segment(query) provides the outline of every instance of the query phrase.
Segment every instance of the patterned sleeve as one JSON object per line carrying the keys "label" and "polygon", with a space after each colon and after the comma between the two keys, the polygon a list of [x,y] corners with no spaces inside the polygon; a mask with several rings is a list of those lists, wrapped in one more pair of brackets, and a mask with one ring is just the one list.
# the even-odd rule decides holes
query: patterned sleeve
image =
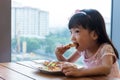
{"label": "patterned sleeve", "polygon": [[115,53],[112,46],[108,44],[104,45],[104,46],[102,50],[102,58],[105,56],[111,55],[112,57],[113,55],[114,61],[115,62],[117,58],[116,57]]}

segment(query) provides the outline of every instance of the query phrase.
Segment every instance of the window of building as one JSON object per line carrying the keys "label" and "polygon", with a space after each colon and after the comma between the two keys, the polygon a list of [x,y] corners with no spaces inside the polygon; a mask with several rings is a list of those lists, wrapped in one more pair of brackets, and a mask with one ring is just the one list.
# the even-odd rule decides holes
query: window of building
{"label": "window of building", "polygon": [[[68,29],[67,30],[67,25],[70,17],[75,11],[77,9],[87,9],[91,8],[96,9],[103,15],[106,25],[107,32],[110,37],[111,31],[110,21],[111,19],[111,0],[12,0],[11,15],[12,15],[11,19],[12,23],[11,36],[12,34],[11,41],[12,46],[11,44],[12,61],[32,60],[39,59],[56,59],[56,57],[54,53],[55,47],[60,44],[66,44],[70,42],[70,33]],[[71,50],[67,51],[65,55],[66,57],[70,55],[74,49],[69,49]]]}

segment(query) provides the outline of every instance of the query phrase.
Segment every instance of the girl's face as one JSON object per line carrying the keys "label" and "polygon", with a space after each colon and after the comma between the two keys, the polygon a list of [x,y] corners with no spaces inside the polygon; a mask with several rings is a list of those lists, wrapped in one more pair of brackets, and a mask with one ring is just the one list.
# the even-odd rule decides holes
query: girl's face
{"label": "girl's face", "polygon": [[87,29],[85,29],[81,26],[78,27],[80,28],[74,28],[70,29],[71,34],[71,38],[72,42],[77,44],[76,50],[77,49],[79,51],[83,51],[83,50],[91,48],[91,46],[93,46],[95,44],[98,37],[94,31],[91,31],[91,32]]}

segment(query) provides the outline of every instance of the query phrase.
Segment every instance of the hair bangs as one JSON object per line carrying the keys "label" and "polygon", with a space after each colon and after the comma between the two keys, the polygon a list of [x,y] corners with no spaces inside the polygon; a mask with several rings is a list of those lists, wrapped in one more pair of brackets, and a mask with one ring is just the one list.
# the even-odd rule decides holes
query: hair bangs
{"label": "hair bangs", "polygon": [[88,15],[86,15],[82,13],[76,13],[78,14],[74,14],[71,18],[68,25],[69,29],[74,28],[79,28],[81,26],[86,29],[89,24],[89,20],[87,16]]}

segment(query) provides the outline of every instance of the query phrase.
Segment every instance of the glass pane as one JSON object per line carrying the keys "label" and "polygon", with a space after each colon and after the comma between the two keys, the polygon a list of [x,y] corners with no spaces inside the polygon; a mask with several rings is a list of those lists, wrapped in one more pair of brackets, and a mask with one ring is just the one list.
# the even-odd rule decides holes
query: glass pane
{"label": "glass pane", "polygon": [[[106,23],[106,27],[108,35],[110,36],[110,32],[111,26],[110,28],[111,8],[111,0],[12,0],[12,6],[11,10],[12,14],[12,38],[11,43],[12,45],[11,49],[12,57],[12,61],[30,60],[41,59],[56,59],[54,52],[56,46],[60,44],[66,44],[70,42],[70,33],[67,27],[68,21],[69,21],[69,17],[78,9],[85,9],[90,8],[97,9],[104,17]],[[65,56],[68,57],[74,50],[75,49],[71,49],[65,53]]]}

